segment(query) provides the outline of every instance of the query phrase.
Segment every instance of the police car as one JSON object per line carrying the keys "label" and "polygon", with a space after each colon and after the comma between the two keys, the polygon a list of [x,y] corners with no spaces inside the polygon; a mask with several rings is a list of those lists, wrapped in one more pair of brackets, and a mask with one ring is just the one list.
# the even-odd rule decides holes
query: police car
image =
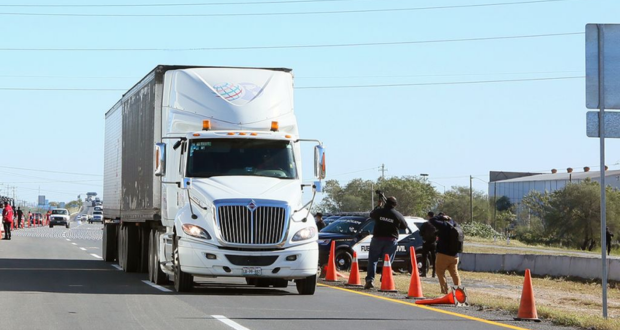
{"label": "police car", "polygon": [[[320,231],[318,240],[319,248],[319,263],[322,269],[325,264],[326,266],[329,256],[331,242],[335,241],[335,258],[337,270],[349,270],[351,266],[353,258],[353,250],[357,255],[359,267],[365,269],[368,263],[368,254],[373,232],[375,221],[365,216],[344,216],[329,225]],[[412,245],[415,250],[419,269],[421,265],[422,240],[418,228],[426,220],[416,217],[405,217],[409,228],[414,232],[410,233],[400,229],[399,242],[392,267],[394,270],[411,271],[411,264],[409,250]]]}

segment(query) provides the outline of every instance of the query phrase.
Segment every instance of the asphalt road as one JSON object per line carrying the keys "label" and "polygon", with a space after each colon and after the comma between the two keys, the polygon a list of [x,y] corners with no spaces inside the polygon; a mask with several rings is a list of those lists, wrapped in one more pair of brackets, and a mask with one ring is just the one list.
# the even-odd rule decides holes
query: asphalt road
{"label": "asphalt road", "polygon": [[[297,329],[349,329],[368,330],[391,329],[475,330],[521,328],[549,329],[551,325],[514,322],[511,317],[453,308],[439,310],[419,308],[402,299],[380,298],[321,285],[314,296],[298,296],[293,283],[286,289],[257,288],[246,285],[244,279],[199,278],[193,293],[177,295],[170,286],[156,287],[149,285],[146,274],[126,273],[101,260],[101,224],[78,224],[73,222],[70,229],[42,227],[15,231],[11,241],[0,240],[0,329],[233,329],[272,330]],[[482,319],[489,319],[494,324],[484,323]]]}

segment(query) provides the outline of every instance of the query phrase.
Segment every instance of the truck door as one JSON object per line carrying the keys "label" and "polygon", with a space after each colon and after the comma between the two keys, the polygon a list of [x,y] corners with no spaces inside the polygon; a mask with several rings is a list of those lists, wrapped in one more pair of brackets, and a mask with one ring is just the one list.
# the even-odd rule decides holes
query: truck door
{"label": "truck door", "polygon": [[163,184],[162,185],[162,221],[170,221],[170,226],[174,221],[174,219],[183,201],[181,194],[181,189],[177,186],[176,182],[182,182],[184,168],[181,155],[184,144],[174,150],[173,146],[176,141],[172,139],[166,140],[166,172],[162,179]]}

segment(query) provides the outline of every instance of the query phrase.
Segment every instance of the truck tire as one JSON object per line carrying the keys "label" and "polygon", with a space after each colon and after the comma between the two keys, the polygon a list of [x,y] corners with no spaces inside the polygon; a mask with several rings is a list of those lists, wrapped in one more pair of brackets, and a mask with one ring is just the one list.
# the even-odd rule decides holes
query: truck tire
{"label": "truck tire", "polygon": [[140,263],[140,252],[141,248],[138,239],[138,228],[134,226],[129,225],[122,227],[122,240],[123,254],[120,258],[124,261],[122,266],[125,272],[135,272],[139,271]]}
{"label": "truck tire", "polygon": [[116,250],[118,245],[116,239],[116,225],[104,225],[103,233],[102,246],[102,257],[104,261],[108,262],[112,262],[117,259],[116,254]]}
{"label": "truck tire", "polygon": [[168,280],[168,276],[161,269],[159,257],[158,253],[159,249],[159,232],[155,229],[151,229],[149,237],[149,267],[149,280],[154,283],[160,285],[167,284]]}
{"label": "truck tire", "polygon": [[144,226],[136,228],[138,229],[138,236],[140,244],[139,257],[139,263],[138,272],[143,273],[149,273],[149,251],[150,235],[151,233],[150,229]]}
{"label": "truck tire", "polygon": [[180,265],[180,257],[178,249],[178,243],[179,237],[175,235],[173,252],[174,254],[174,285],[175,291],[180,292],[190,292],[193,287],[193,276],[182,271]]}
{"label": "truck tire", "polygon": [[296,284],[297,290],[300,295],[312,295],[314,294],[316,289],[317,277],[315,274],[304,279],[298,280],[296,280]]}

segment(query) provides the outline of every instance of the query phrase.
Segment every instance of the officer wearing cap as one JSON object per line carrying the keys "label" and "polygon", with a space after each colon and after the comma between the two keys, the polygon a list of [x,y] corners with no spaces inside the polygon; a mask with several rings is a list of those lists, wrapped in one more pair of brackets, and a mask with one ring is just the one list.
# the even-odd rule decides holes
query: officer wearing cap
{"label": "officer wearing cap", "polygon": [[375,224],[372,238],[370,244],[369,254],[365,289],[370,289],[374,287],[373,283],[376,272],[376,267],[379,260],[387,253],[390,257],[390,261],[393,262],[394,256],[398,245],[399,229],[409,229],[403,216],[400,212],[396,211],[397,201],[395,197],[391,196],[386,199],[385,206],[382,199],[379,200],[379,205],[370,213],[370,217],[375,220]]}

